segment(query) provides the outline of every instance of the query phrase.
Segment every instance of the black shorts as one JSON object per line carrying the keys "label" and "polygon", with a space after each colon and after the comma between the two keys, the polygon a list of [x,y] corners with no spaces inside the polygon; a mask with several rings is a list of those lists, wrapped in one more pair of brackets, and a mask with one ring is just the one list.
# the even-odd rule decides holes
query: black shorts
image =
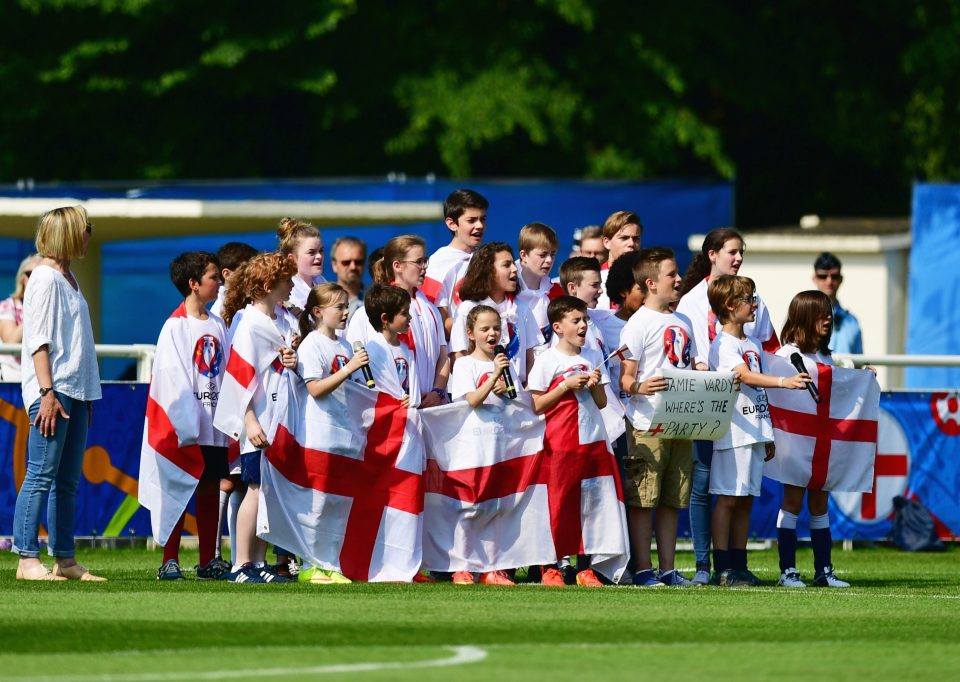
{"label": "black shorts", "polygon": [[241,481],[248,484],[260,485],[261,481],[260,465],[261,459],[261,451],[257,450],[252,452],[241,454]]}
{"label": "black shorts", "polygon": [[228,453],[228,447],[207,446],[200,445],[204,461],[204,469],[201,475],[201,480],[220,480],[229,476]]}

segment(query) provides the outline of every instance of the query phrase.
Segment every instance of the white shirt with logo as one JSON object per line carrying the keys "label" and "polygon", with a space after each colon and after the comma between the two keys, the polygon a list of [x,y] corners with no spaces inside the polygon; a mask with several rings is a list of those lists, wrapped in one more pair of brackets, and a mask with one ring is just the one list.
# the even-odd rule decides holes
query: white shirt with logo
{"label": "white shirt with logo", "polygon": [[[734,409],[730,428],[726,435],[714,442],[714,450],[727,449],[753,444],[773,441],[773,432],[766,391],[761,387],[753,387],[741,382]],[[763,353],[760,341],[752,336],[739,339],[721,330],[716,337],[709,350],[708,361],[711,370],[722,371],[732,371],[735,367],[745,364],[753,372],[763,373]]]}
{"label": "white shirt with logo", "polygon": [[[477,390],[495,371],[494,363],[490,361],[482,361],[468,355],[458,358],[451,373],[449,388],[452,400],[463,400],[467,394]],[[482,403],[486,405],[498,405],[502,406],[504,402],[502,398],[491,391]]]}
{"label": "white shirt with logo", "polygon": [[365,348],[369,357],[369,364],[376,386],[376,390],[387,393],[398,399],[402,399],[405,395],[409,395],[411,409],[420,404],[421,396],[413,354],[405,344],[399,343],[395,346],[388,343],[381,333],[369,338]]}
{"label": "white shirt with logo", "polygon": [[501,303],[496,303],[488,297],[482,301],[465,300],[458,306],[451,332],[449,351],[454,353],[468,350],[469,344],[466,329],[466,318],[473,308],[481,304],[487,305],[497,310],[501,318],[501,338],[500,343],[504,348],[509,359],[514,381],[524,385],[528,370],[526,363],[526,351],[544,343],[544,339],[528,306],[507,295]]}

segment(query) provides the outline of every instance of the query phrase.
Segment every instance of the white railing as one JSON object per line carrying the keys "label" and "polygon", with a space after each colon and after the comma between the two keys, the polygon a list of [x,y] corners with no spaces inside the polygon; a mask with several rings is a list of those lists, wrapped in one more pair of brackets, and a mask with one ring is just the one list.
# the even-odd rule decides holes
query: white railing
{"label": "white railing", "polygon": [[[151,344],[96,344],[95,347],[98,358],[133,358],[137,360],[136,382],[149,383],[151,378],[156,346]],[[0,347],[0,354],[6,354],[19,356],[21,352],[21,345],[2,343]]]}
{"label": "white railing", "polygon": [[960,367],[960,355],[916,355],[898,354],[880,355],[858,354],[854,355],[838,354],[833,357],[836,362],[845,366],[849,363],[857,367],[868,365],[873,365],[895,367]]}

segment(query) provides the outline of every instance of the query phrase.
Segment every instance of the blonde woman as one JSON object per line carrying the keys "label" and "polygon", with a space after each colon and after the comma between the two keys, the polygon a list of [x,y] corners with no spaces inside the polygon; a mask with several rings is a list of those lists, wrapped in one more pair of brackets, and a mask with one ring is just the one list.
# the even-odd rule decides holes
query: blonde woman
{"label": "blonde woman", "polygon": [[[32,254],[22,260],[17,271],[15,279],[15,290],[8,298],[0,302],[0,343],[20,343],[23,336],[23,297],[26,286],[33,269],[41,260],[39,256]],[[0,381],[19,382],[21,377],[19,356],[11,355],[0,355]]]}

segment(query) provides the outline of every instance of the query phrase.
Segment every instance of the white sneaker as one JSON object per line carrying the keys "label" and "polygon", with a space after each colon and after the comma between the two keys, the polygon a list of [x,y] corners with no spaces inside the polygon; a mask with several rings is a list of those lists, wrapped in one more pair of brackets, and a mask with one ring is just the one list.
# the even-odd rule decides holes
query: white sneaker
{"label": "white sneaker", "polygon": [[849,583],[840,579],[834,574],[832,566],[826,566],[823,573],[815,577],[814,581],[814,585],[818,587],[845,588],[851,587]]}
{"label": "white sneaker", "polygon": [[782,572],[778,584],[780,586],[792,588],[805,588],[806,584],[802,581],[796,568],[788,568]]}
{"label": "white sneaker", "polygon": [[710,573],[708,570],[704,570],[700,569],[702,570],[697,570],[694,576],[691,581],[693,585],[708,585],[710,582]]}

